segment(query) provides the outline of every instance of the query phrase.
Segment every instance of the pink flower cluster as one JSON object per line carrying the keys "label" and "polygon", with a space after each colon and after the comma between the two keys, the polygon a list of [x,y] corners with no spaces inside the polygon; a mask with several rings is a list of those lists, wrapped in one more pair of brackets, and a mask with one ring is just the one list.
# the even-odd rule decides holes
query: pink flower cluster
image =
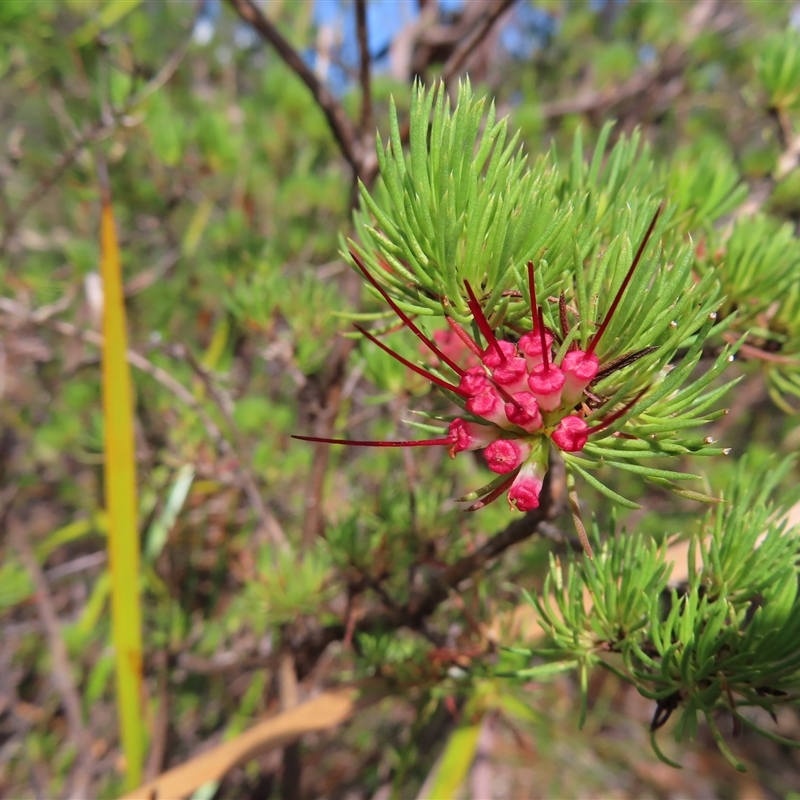
{"label": "pink flower cluster", "polygon": [[658,217],[659,209],[608,311],[584,351],[574,342],[555,363],[561,342],[555,333],[545,326],[542,310],[537,303],[532,261],[527,264],[533,327],[515,342],[498,337],[468,281],[463,281],[468,297],[467,305],[485,343],[476,342],[452,317],[445,317],[449,327],[429,338],[397,304],[354,253],[350,252],[355,263],[408,329],[412,331],[439,364],[457,376],[457,382],[448,381],[399,355],[367,330],[355,326],[368,339],[404,365],[442,388],[468,413],[451,421],[445,438],[411,441],[360,441],[298,436],[294,438],[324,443],[382,447],[446,446],[452,458],[462,451],[482,450],[487,466],[500,477],[471,495],[480,499],[467,510],[479,509],[506,493],[510,507],[526,512],[538,507],[551,444],[565,452],[581,452],[592,434],[599,432],[627,413],[640,397],[637,397],[592,427],[585,421],[587,389],[600,373],[600,362],[594,352],[626,289]]}
{"label": "pink flower cluster", "polygon": [[[449,451],[452,457],[465,450],[482,450],[487,465],[494,473],[510,476],[490,492],[479,505],[484,505],[507,490],[508,504],[522,512],[538,507],[543,479],[547,469],[547,440],[566,452],[581,451],[592,433],[605,426],[590,427],[576,408],[583,398],[584,391],[597,375],[600,363],[591,346],[585,351],[574,349],[567,352],[559,365],[553,362],[554,335],[544,326],[541,312],[536,305],[532,265],[529,265],[534,327],[516,343],[497,338],[469,284],[465,283],[469,298],[468,305],[488,345],[483,349],[456,323],[448,317],[451,336],[438,336],[437,344],[445,345],[448,359],[463,364],[466,360],[456,346],[456,340],[477,364],[460,370],[459,383],[455,389],[472,419],[456,418],[448,428]],[[445,356],[445,350],[440,348],[438,356]]]}

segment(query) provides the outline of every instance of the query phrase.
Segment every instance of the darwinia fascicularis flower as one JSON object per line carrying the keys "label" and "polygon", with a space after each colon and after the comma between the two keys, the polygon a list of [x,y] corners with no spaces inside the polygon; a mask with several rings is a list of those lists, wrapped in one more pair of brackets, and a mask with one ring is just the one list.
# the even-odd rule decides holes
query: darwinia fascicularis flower
{"label": "darwinia fascicularis flower", "polygon": [[592,426],[584,419],[591,411],[592,383],[645,354],[633,354],[620,363],[602,364],[595,352],[639,264],[662,208],[657,209],[629,269],[603,319],[583,351],[574,341],[557,364],[554,355],[568,334],[564,313],[560,332],[547,328],[537,300],[533,261],[527,263],[531,310],[531,329],[514,341],[502,338],[492,328],[469,281],[463,280],[468,307],[484,341],[478,341],[451,317],[445,317],[450,329],[428,337],[389,295],[356,254],[350,251],[355,263],[404,324],[455,378],[451,382],[404,358],[364,328],[356,326],[362,335],[407,367],[435,384],[464,409],[465,415],[453,420],[442,438],[411,441],[363,441],[304,436],[293,437],[305,441],[372,447],[446,447],[452,459],[463,451],[482,450],[487,466],[500,477],[468,497],[479,498],[467,510],[478,510],[506,493],[510,508],[526,512],[537,508],[548,463],[550,446],[571,454],[581,451],[589,439],[625,415],[646,392],[641,391]]}

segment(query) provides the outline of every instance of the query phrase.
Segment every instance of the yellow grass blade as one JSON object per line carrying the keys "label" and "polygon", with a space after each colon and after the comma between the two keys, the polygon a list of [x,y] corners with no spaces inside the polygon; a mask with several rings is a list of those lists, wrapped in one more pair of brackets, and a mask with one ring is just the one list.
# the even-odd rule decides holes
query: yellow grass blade
{"label": "yellow grass blade", "polygon": [[102,378],[105,450],[104,472],[108,521],[108,540],[111,581],[112,639],[115,650],[118,712],[120,719],[122,744],[126,762],[126,787],[131,788],[139,784],[143,759],[144,733],[142,713],[142,645],[139,579],[140,557],[137,524],[136,476],[131,379],[126,356],[127,348],[126,324],[118,243],[113,212],[104,164],[98,163],[101,186],[101,269],[104,291]]}

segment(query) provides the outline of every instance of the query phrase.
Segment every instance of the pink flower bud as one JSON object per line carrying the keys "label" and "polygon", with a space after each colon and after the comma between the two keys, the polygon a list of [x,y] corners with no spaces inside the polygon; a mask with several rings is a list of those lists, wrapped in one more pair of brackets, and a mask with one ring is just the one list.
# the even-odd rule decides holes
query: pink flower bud
{"label": "pink flower bud", "polygon": [[507,422],[505,414],[504,402],[495,388],[489,386],[467,400],[466,408],[470,413],[483,418],[500,426],[506,426]]}
{"label": "pink flower bud", "polygon": [[570,406],[574,406],[580,399],[586,387],[596,377],[599,367],[598,357],[591,353],[578,350],[567,352],[561,364],[561,368],[565,375],[565,383],[562,393],[563,402]]}
{"label": "pink flower bud", "polygon": [[530,433],[541,429],[543,424],[537,401],[535,397],[529,392],[519,392],[512,395],[515,403],[505,403],[505,411],[507,418],[511,423],[520,427]]}
{"label": "pink flower bud", "polygon": [[493,345],[490,345],[484,353],[482,360],[485,366],[494,369],[501,365],[506,360],[517,356],[516,347],[513,343],[503,340],[498,340],[497,343],[500,350],[503,354],[504,358],[501,359]]}
{"label": "pink flower bud", "polygon": [[561,420],[551,436],[552,440],[558,447],[567,452],[576,452],[582,450],[588,440],[589,432],[588,426],[584,419],[576,415],[570,415]]}
{"label": "pink flower bud", "polygon": [[504,387],[510,391],[523,391],[527,389],[527,375],[528,373],[526,361],[520,357],[515,356],[509,358],[493,370],[492,376],[496,384]]}
{"label": "pink flower bud", "polygon": [[481,449],[497,439],[503,433],[499,428],[466,421],[459,418],[450,423],[448,430],[448,437],[454,442],[449,450],[451,457],[455,457],[457,453],[468,450],[476,450]]}
{"label": "pink flower bud", "polygon": [[510,507],[525,512],[536,509],[539,505],[539,499],[542,488],[544,472],[540,464],[533,461],[524,465],[514,480],[507,494]]}
{"label": "pink flower bud", "polygon": [[459,388],[471,394],[477,394],[491,386],[491,383],[486,373],[485,369],[481,366],[476,366],[467,370],[461,378],[459,384]]}
{"label": "pink flower bud", "polygon": [[488,466],[492,471],[501,474],[507,474],[517,468],[529,455],[531,447],[526,441],[519,440],[498,439],[486,447],[484,455]]}
{"label": "pink flower bud", "polygon": [[[521,338],[518,344],[519,351],[524,355],[527,363],[528,369],[531,370],[543,363],[543,353],[541,343],[541,336],[539,331],[524,334]],[[549,333],[545,331],[545,339],[549,354],[553,341],[553,336]]]}
{"label": "pink flower bud", "polygon": [[560,368],[550,365],[545,372],[543,363],[533,369],[528,379],[528,386],[536,398],[540,409],[548,412],[557,409],[561,404],[562,389],[565,383],[565,377]]}

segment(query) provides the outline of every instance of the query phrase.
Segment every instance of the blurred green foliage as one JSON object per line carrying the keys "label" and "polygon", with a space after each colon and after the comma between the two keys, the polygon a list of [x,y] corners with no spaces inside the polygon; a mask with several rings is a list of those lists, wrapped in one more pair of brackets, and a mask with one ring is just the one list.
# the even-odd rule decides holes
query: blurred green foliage
{"label": "blurred green foliage", "polygon": [[[3,0],[0,4],[0,298],[30,313],[56,302],[50,317],[25,320],[2,305],[2,484],[18,488],[14,506],[53,592],[97,767],[93,795],[112,798],[122,789],[109,636],[98,352],[74,332],[97,330],[99,307],[91,286],[98,268],[98,193],[93,150],[107,156],[121,245],[131,347],[186,388],[191,405],[150,373],[134,372],[144,568],[145,714],[154,736],[159,705],[166,697],[168,744],[162,767],[178,764],[214,735],[237,732],[277,702],[277,656],[295,636],[335,631],[316,680],[382,679],[395,693],[344,730],[339,740],[314,743],[307,795],[320,796],[338,781],[365,796],[391,784],[397,796],[414,796],[457,726],[494,720],[513,795],[530,789],[531,748],[537,753],[535,783],[552,796],[614,791],[657,796],[645,728],[626,711],[618,683],[586,675],[587,728],[577,733],[579,683],[562,674],[551,684],[513,683],[493,673],[528,667],[520,653],[497,653],[498,642],[531,648],[513,614],[521,591],[541,592],[553,543],[535,537],[490,564],[418,627],[346,633],[362,614],[401,606],[461,557],[473,553],[512,519],[501,503],[467,516],[451,500],[487,478],[481,462],[430,451],[331,449],[324,484],[324,537],[309,547],[303,533],[319,451],[288,436],[312,431],[325,410],[324,380],[353,313],[384,311],[368,291],[358,300],[339,249],[351,226],[352,176],[311,93],[266,45],[234,45],[237,20],[226,9],[208,46],[191,40],[197,7],[191,3]],[[731,373],[743,379],[729,398],[732,413],[707,429],[738,457],[748,446],[759,457],[798,450],[795,411],[800,397],[800,262],[796,166],[776,171],[798,129],[797,33],[787,33],[790,2],[725,4],[714,24],[689,28],[690,3],[572,3],[550,0],[538,5],[556,18],[556,31],[524,57],[471,66],[475,90],[492,96],[534,161],[554,144],[563,193],[587,191],[583,173],[610,117],[615,136],[639,137],[633,180],[671,200],[684,251],[695,233],[693,269],[718,281],[724,320],[702,357],[705,368],[732,336],[750,335]],[[29,575],[6,537],[0,540],[0,615],[5,704],[0,711],[0,796],[58,795],[72,776],[76,753],[65,725]],[[349,360],[332,435],[363,439],[415,437],[409,405],[440,417],[453,410],[375,347],[359,342]],[[697,503],[604,468],[601,481],[644,507],[626,520],[627,529],[665,540],[701,513]],[[743,733],[737,751],[773,795],[799,791],[797,758]],[[384,142],[389,136],[389,95],[404,120],[410,107],[411,81],[374,75],[374,117]],[[270,17],[299,48],[314,45],[309,4],[272,3]],[[244,468],[289,544],[275,553],[243,483]],[[614,528],[608,499],[586,486],[580,496],[604,540]],[[736,794],[712,749],[686,774]],[[714,458],[703,473],[709,493],[719,489],[736,467]],[[218,796],[240,797],[253,785],[244,769],[221,787]],[[398,352],[420,361],[417,339],[397,333]],[[644,91],[614,101],[618,88],[644,75]],[[340,100],[352,117],[358,113],[358,91],[351,87]],[[656,67],[677,52],[676,73],[661,81]],[[555,546],[566,560],[569,535]]]}

